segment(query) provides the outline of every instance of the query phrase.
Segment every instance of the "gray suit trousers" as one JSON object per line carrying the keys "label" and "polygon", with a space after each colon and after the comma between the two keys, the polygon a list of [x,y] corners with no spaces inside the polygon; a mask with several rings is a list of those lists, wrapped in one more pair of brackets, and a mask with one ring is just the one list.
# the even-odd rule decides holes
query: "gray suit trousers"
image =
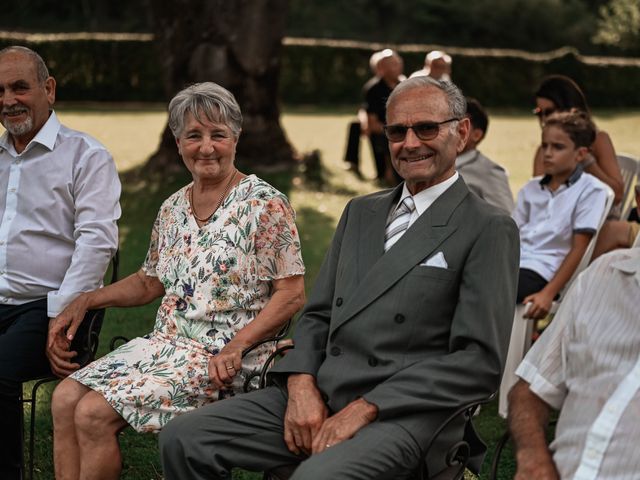
{"label": "gray suit trousers", "polygon": [[287,401],[286,393],[275,386],[217,402],[176,418],[167,424],[160,434],[160,450],[165,480],[203,479],[231,479],[231,470],[236,467],[251,471],[264,471],[280,466],[300,463],[291,480],[390,479],[399,479],[407,477],[417,468],[420,456],[420,448],[411,435],[403,428],[393,423],[376,421],[362,429],[355,437],[310,457],[298,456],[289,451],[284,441],[283,422]]}

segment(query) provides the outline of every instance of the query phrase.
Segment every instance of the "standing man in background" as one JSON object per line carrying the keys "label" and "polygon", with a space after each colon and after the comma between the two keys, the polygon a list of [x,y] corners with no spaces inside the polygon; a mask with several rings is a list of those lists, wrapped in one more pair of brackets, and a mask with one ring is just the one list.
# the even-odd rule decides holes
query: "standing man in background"
{"label": "standing man in background", "polygon": [[377,65],[379,79],[365,91],[365,108],[368,120],[368,131],[375,162],[377,174],[377,179],[395,185],[402,180],[392,168],[388,144],[383,128],[386,122],[386,102],[394,88],[404,79],[402,58],[394,51],[390,49],[385,49],[380,54]]}

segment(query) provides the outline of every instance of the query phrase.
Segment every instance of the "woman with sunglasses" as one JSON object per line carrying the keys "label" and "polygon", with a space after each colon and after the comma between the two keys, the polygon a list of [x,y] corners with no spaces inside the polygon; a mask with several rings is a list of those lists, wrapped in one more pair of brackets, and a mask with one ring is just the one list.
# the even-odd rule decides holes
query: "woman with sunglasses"
{"label": "woman with sunglasses", "polygon": [[[539,119],[541,127],[543,126],[547,117],[553,113],[561,111],[580,110],[590,115],[590,111],[585,96],[578,85],[571,78],[561,75],[551,75],[544,78],[535,93],[536,108],[532,111]],[[602,130],[598,130],[594,141],[590,148],[590,155],[582,164],[586,171],[610,186],[614,192],[614,206],[622,200],[624,184],[612,142],[608,133]],[[543,175],[543,156],[539,146],[534,157],[534,167],[533,172],[534,176]]]}

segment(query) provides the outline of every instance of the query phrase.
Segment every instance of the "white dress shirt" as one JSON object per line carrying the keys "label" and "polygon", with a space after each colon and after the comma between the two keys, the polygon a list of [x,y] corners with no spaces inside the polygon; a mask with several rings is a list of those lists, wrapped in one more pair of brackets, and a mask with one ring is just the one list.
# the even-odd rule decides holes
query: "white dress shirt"
{"label": "white dress shirt", "polygon": [[458,172],[454,172],[454,175],[442,182],[423,190],[415,195],[411,195],[406,185],[406,182],[404,183],[401,195],[396,205],[389,213],[389,219],[400,205],[405,197],[412,196],[413,199],[415,206],[409,221],[409,228],[419,217],[426,210],[449,188],[454,184],[459,177]]}
{"label": "white dress shirt", "polygon": [[121,213],[119,204],[120,184],[113,159],[104,146],[88,135],[62,126],[53,111],[46,123],[21,153],[17,153],[7,132],[0,137],[0,304],[17,305],[47,297],[49,317],[54,317],[81,292],[92,290],[99,286],[118,243],[117,220]]}
{"label": "white dress shirt", "polygon": [[549,177],[537,177],[529,181],[521,190],[518,195],[516,208],[512,215],[520,230],[520,267],[534,271],[548,281],[552,279],[570,251],[574,233],[586,233],[595,234],[606,205],[607,187],[601,181],[589,174],[584,173],[579,166],[566,183],[552,192],[548,187]]}
{"label": "white dress shirt", "polygon": [[532,391],[552,407],[560,410],[555,438],[550,447],[562,479],[582,480],[587,479],[626,480],[637,479],[640,474],[640,457],[637,453],[637,440],[640,436],[640,423],[638,415],[640,411],[640,367],[638,361],[640,357],[640,248],[617,250],[601,257],[577,278],[562,303],[558,312],[548,328],[530,350],[515,373],[529,383]]}

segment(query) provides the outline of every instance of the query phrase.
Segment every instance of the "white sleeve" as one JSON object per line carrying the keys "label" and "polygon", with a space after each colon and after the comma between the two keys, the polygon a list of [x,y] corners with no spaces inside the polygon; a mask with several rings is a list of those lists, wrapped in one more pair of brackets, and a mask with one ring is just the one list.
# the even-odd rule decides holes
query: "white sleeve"
{"label": "white sleeve", "polygon": [[75,246],[70,265],[58,290],[48,293],[48,314],[50,318],[57,316],[68,304],[82,292],[90,291],[99,287],[111,259],[118,247],[118,235],[117,222],[121,213],[119,202],[121,187],[114,161],[108,151],[102,147],[95,147],[86,151],[78,163],[74,174],[73,191],[75,215],[74,222],[74,232]]}

